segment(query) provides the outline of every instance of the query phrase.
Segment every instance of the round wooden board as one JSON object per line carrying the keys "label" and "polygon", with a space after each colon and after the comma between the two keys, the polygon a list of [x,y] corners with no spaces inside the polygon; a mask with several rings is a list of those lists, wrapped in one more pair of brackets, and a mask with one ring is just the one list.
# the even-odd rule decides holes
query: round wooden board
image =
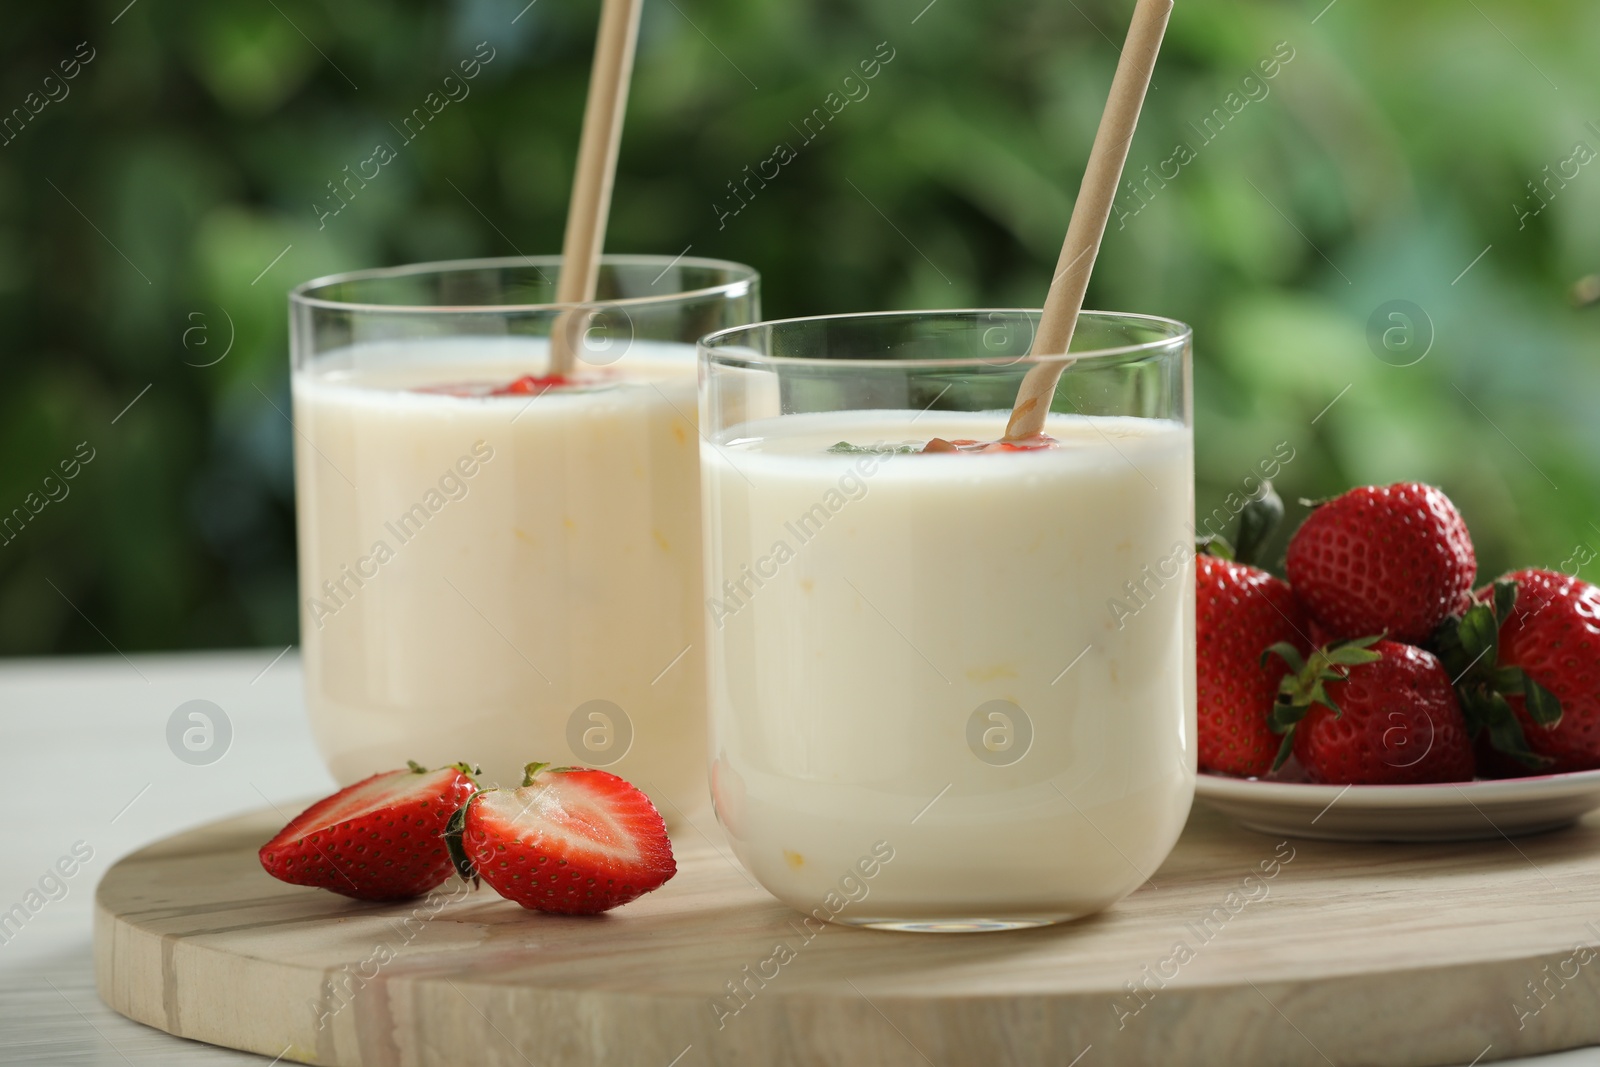
{"label": "round wooden board", "polygon": [[282,820],[268,812],[182,834],[127,857],[98,886],[95,949],[99,993],[118,1012],[173,1034],[308,1063],[370,1067],[476,1064],[485,1067],[698,1067],[704,1065],[955,1067],[962,1065],[1421,1065],[1481,1062],[1599,1042],[1600,821],[1514,842],[1384,845],[1277,839],[1249,833],[1198,807],[1177,849],[1150,882],[1106,914],[1055,928],[994,934],[916,935],[809,924],[748,881],[723,844],[689,828],[676,843],[681,873],[661,890],[599,919],[544,917],[453,881],[425,902],[378,907],[272,881],[254,855]]}

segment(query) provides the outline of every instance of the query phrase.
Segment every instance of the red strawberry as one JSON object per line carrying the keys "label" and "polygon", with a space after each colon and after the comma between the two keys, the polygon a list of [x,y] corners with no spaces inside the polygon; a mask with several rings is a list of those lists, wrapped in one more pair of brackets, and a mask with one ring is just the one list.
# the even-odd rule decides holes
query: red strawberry
{"label": "red strawberry", "polygon": [[594,914],[622,905],[664,884],[677,870],[662,818],[648,798],[624,779],[599,769],[547,768],[547,763],[528,764],[522,788],[486,790],[470,797],[451,820],[448,841],[459,872],[467,879],[479,876],[505,897],[531,909],[562,914]]}
{"label": "red strawberry", "polygon": [[1263,665],[1262,652],[1276,643],[1287,643],[1303,651],[1307,648],[1305,615],[1286,583],[1255,567],[1202,553],[1196,559],[1196,613],[1199,732],[1199,765],[1203,770],[1254,777],[1267,773],[1281,744],[1268,725],[1268,717],[1288,666],[1277,659]]}
{"label": "red strawberry", "polygon": [[450,817],[476,789],[464,763],[429,772],[412,762],[407,769],[380,773],[348,787],[310,806],[259,850],[260,863],[270,875],[288,883],[319,887],[361,900],[392,900],[418,896],[445,882],[451,871],[451,858],[442,838]]}
{"label": "red strawberry", "polygon": [[1416,644],[1426,641],[1469,592],[1476,569],[1474,550],[1464,521],[1452,502],[1439,489],[1415,483],[1401,483],[1387,487],[1359,487],[1315,508],[1288,543],[1286,564],[1289,581],[1312,615],[1333,633],[1344,636],[1384,633],[1398,641]]}
{"label": "red strawberry", "polygon": [[1371,637],[1336,643],[1313,652],[1307,662],[1294,649],[1276,645],[1274,649],[1296,672],[1286,680],[1273,716],[1275,728],[1287,735],[1279,759],[1286,758],[1291,741],[1294,754],[1314,780],[1334,784],[1403,784],[1470,780],[1474,769],[1472,747],[1459,703],[1443,666],[1431,653],[1407,644]]}

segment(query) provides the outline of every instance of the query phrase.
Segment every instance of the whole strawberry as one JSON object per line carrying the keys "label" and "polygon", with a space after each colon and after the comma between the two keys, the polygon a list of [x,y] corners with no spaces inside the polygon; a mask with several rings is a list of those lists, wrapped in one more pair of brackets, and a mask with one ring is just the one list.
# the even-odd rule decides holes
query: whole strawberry
{"label": "whole strawberry", "polygon": [[1559,703],[1559,719],[1546,726],[1538,725],[1527,710],[1525,695],[1513,694],[1508,697],[1534,753],[1551,758],[1551,773],[1600,768],[1600,588],[1571,576],[1546,570],[1528,569],[1506,576],[1518,586],[1518,606],[1502,624],[1499,638],[1501,666],[1518,667]]}
{"label": "whole strawberry", "polygon": [[521,788],[485,790],[474,795],[451,817],[447,841],[461,877],[486,881],[501,895],[530,909],[563,914],[595,914],[622,905],[664,884],[677,870],[662,818],[648,798],[624,779],[599,769],[549,768],[545,763],[528,764]]}
{"label": "whole strawberry", "polygon": [[1511,573],[1478,593],[1474,604],[1461,616],[1448,619],[1435,637],[1444,659],[1458,676],[1458,688],[1470,728],[1480,737],[1481,770],[1492,775],[1569,772],[1600,767],[1600,588],[1556,571],[1529,569]]}
{"label": "whole strawberry", "polygon": [[1416,483],[1401,483],[1386,487],[1359,487],[1316,507],[1289,541],[1286,562],[1288,580],[1310,613],[1331,633],[1344,638],[1381,633],[1404,643],[1423,644],[1470,591],[1477,566],[1474,550],[1464,521],[1452,502],[1439,489]]}
{"label": "whole strawberry", "polygon": [[268,874],[285,882],[327,889],[357,899],[378,901],[420,896],[444,882],[452,871],[451,858],[443,838],[450,817],[477,789],[464,763],[430,772],[412,762],[407,769],[381,773],[352,785],[310,806],[259,850],[259,860]]}
{"label": "whole strawberry", "polygon": [[1425,650],[1403,643],[1370,637],[1341,642],[1314,651],[1304,660],[1295,649],[1279,645],[1273,650],[1295,669],[1286,680],[1273,715],[1274,728],[1285,735],[1279,762],[1287,758],[1289,747],[1313,780],[1326,783],[1374,785],[1464,781],[1473,778],[1473,748],[1451,680],[1438,659]]}
{"label": "whole strawberry", "polygon": [[1243,776],[1266,775],[1282,741],[1270,729],[1268,718],[1288,665],[1277,659],[1262,664],[1262,652],[1270,646],[1285,642],[1302,651],[1307,648],[1305,614],[1285,582],[1255,567],[1202,552],[1196,559],[1196,609],[1199,766],[1204,770]]}
{"label": "whole strawberry", "polygon": [[1283,505],[1269,483],[1241,510],[1236,552],[1218,537],[1203,545],[1196,559],[1196,615],[1199,766],[1206,771],[1245,776],[1267,774],[1280,743],[1267,722],[1287,667],[1280,661],[1262,662],[1263,651],[1282,642],[1303,652],[1307,647],[1305,614],[1286,583],[1251,564],[1283,515]]}

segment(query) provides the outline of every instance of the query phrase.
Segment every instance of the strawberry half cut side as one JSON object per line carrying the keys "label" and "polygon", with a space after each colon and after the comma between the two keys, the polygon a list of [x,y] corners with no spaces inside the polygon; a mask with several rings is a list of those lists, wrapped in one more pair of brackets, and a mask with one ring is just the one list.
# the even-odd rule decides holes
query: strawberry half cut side
{"label": "strawberry half cut side", "polygon": [[481,878],[501,895],[527,908],[561,914],[596,914],[624,904],[662,885],[676,873],[676,864],[662,818],[646,795],[622,778],[604,771],[529,763],[521,788],[485,790],[471,797],[451,818],[445,839],[462,878]]}
{"label": "strawberry half cut side", "polygon": [[323,888],[357,899],[375,901],[404,899],[425,893],[446,881],[453,867],[442,836],[451,816],[476,790],[471,769],[464,763],[429,771],[413,762],[405,769],[380,773],[350,786],[310,806],[259,850],[259,860],[269,875],[289,883]]}

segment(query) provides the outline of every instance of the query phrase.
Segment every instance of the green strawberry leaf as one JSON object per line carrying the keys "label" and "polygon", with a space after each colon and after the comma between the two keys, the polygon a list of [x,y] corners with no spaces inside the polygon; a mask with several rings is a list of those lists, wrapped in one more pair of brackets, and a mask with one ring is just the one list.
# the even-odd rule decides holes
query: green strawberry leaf
{"label": "green strawberry leaf", "polygon": [[1475,740],[1482,731],[1486,729],[1492,716],[1492,710],[1489,706],[1486,696],[1479,690],[1462,687],[1459,693],[1459,701],[1469,738]]}
{"label": "green strawberry leaf", "polygon": [[1330,646],[1323,655],[1324,662],[1331,665],[1354,666],[1378,661],[1382,659],[1381,653],[1364,648],[1347,646],[1343,647]]}
{"label": "green strawberry leaf", "polygon": [[1317,705],[1325,707],[1337,717],[1342,717],[1342,710],[1327,690],[1326,683],[1344,680],[1348,675],[1348,668],[1381,660],[1382,654],[1367,647],[1382,639],[1382,635],[1344,640],[1313,651],[1308,661],[1290,644],[1281,642],[1269,647],[1263,654],[1261,662],[1264,666],[1269,655],[1278,655],[1292,670],[1283,677],[1269,723],[1274,732],[1281,733],[1289,730]]}
{"label": "green strawberry leaf", "polygon": [[1236,558],[1232,547],[1226,539],[1220,535],[1209,535],[1199,539],[1196,543],[1197,553],[1207,554],[1223,560],[1232,561]]}
{"label": "green strawberry leaf", "polygon": [[1519,666],[1500,666],[1486,672],[1474,672],[1476,677],[1486,680],[1493,691],[1509,694],[1521,694],[1525,692],[1525,674]]}
{"label": "green strawberry leaf", "polygon": [[1235,557],[1240,563],[1253,564],[1260,558],[1260,552],[1284,516],[1284,503],[1273,489],[1270,481],[1263,481],[1260,493],[1245,504],[1239,516],[1238,540]]}
{"label": "green strawberry leaf", "polygon": [[1462,618],[1459,629],[1461,653],[1467,662],[1459,669],[1468,670],[1478,662],[1487,660],[1490,667],[1494,666],[1497,654],[1498,634],[1498,625],[1493,607],[1479,603],[1470,608]]}
{"label": "green strawberry leaf", "polygon": [[1379,634],[1356,638],[1344,639],[1330,643],[1312,654],[1312,664],[1319,668],[1321,677],[1331,680],[1340,680],[1347,676],[1348,672],[1328,670],[1333,666],[1353,666],[1382,660],[1382,654],[1371,650],[1371,646],[1383,640],[1387,634]]}
{"label": "green strawberry leaf", "polygon": [[1292,751],[1293,733],[1292,726],[1284,734],[1281,744],[1272,764],[1271,771],[1276,773],[1287,760]]}
{"label": "green strawberry leaf", "polygon": [[1310,709],[1308,705],[1287,701],[1281,696],[1270,711],[1268,720],[1269,728],[1276,734],[1288,734],[1302,720]]}
{"label": "green strawberry leaf", "polygon": [[473,794],[452,816],[447,825],[444,836],[446,845],[456,871],[463,881],[469,882],[476,888],[479,884],[479,877],[475,866],[465,850],[463,842],[466,817],[471,804],[481,794]]}
{"label": "green strawberry leaf", "polygon": [[1468,714],[1469,732],[1475,735],[1486,728],[1492,747],[1531,769],[1541,769],[1553,762],[1550,758],[1535,754],[1528,745],[1521,725],[1509,703],[1501,693],[1479,691],[1471,699],[1472,711]]}
{"label": "green strawberry leaf", "polygon": [[1463,655],[1460,630],[1461,618],[1453,615],[1445,618],[1438,626],[1424,646],[1436,655],[1453,679],[1464,670],[1470,658]]}
{"label": "green strawberry leaf", "polygon": [[1283,737],[1272,770],[1281,768],[1292,748],[1292,737],[1297,726],[1313,708],[1319,705],[1326,708],[1337,718],[1343,715],[1342,709],[1328,691],[1327,683],[1347,679],[1348,668],[1381,660],[1383,655],[1369,647],[1383,639],[1381,634],[1335,642],[1323,648],[1314,650],[1308,660],[1291,643],[1277,642],[1262,653],[1261,662],[1264,667],[1272,654],[1280,657],[1292,669],[1280,681],[1278,694],[1268,718],[1269,729]]}
{"label": "green strawberry leaf", "polygon": [[1294,674],[1298,674],[1304,671],[1306,665],[1304,658],[1293,644],[1286,642],[1277,642],[1263,651],[1260,657],[1260,665],[1266,668],[1270,656],[1275,654],[1284,660]]}
{"label": "green strawberry leaf", "polygon": [[1538,726],[1549,728],[1560,723],[1562,716],[1562,709],[1559,699],[1552,693],[1524,672],[1523,683],[1523,692],[1525,706],[1530,716]]}
{"label": "green strawberry leaf", "polygon": [[1494,582],[1491,603],[1475,602],[1460,619],[1448,618],[1434,635],[1434,647],[1454,682],[1469,735],[1475,740],[1486,731],[1491,746],[1531,769],[1540,769],[1554,762],[1531,751],[1521,724],[1506,697],[1520,694],[1531,719],[1542,728],[1560,722],[1562,711],[1559,700],[1514,664],[1499,664],[1499,629],[1515,608],[1519,591],[1515,582],[1503,579]]}
{"label": "green strawberry leaf", "polygon": [[1500,579],[1493,582],[1493,596],[1494,614],[1499,621],[1503,622],[1510,617],[1516,602],[1518,590],[1515,581]]}
{"label": "green strawberry leaf", "polygon": [[1385,639],[1387,635],[1386,632],[1372,635],[1354,638],[1347,638],[1332,642],[1325,647],[1330,650],[1344,648],[1368,649],[1373,645]]}

